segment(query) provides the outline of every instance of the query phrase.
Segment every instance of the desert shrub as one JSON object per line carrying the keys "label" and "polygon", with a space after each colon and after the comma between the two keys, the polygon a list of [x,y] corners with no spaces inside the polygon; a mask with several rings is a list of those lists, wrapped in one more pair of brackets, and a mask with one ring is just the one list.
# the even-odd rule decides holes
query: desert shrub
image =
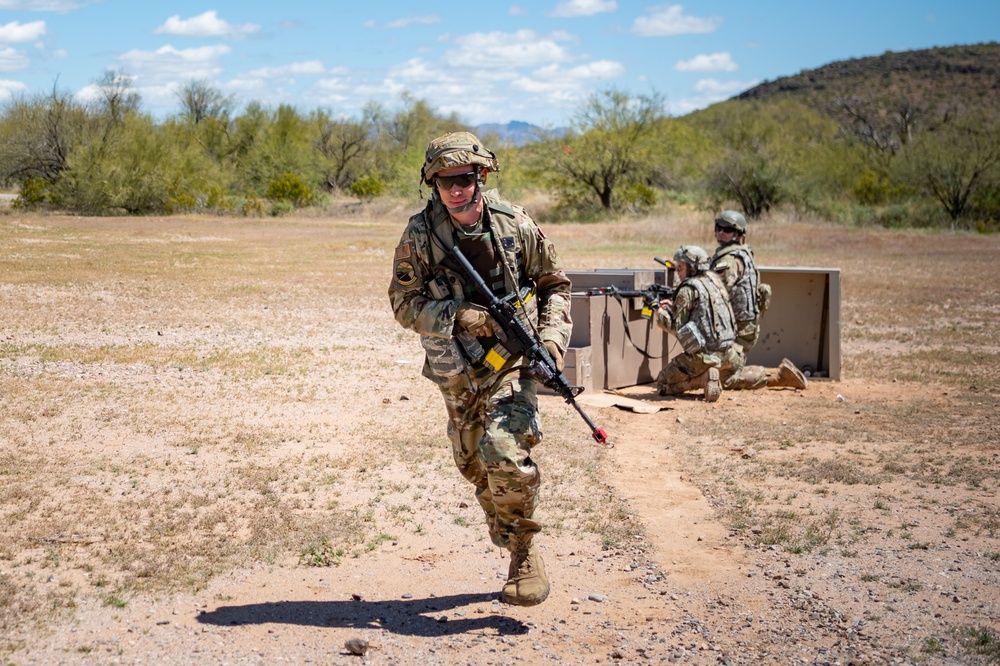
{"label": "desert shrub", "polygon": [[350,186],[350,192],[360,200],[365,201],[370,201],[376,197],[384,194],[387,190],[386,183],[380,178],[374,175],[366,174],[353,182]]}
{"label": "desert shrub", "polygon": [[293,207],[302,207],[314,203],[316,199],[315,193],[302,180],[297,174],[286,172],[270,180],[265,197],[276,202],[290,203]]}
{"label": "desert shrub", "polygon": [[40,178],[28,178],[21,186],[17,198],[12,202],[13,207],[20,209],[27,209],[34,208],[44,203],[48,202],[50,189],[48,182]]}

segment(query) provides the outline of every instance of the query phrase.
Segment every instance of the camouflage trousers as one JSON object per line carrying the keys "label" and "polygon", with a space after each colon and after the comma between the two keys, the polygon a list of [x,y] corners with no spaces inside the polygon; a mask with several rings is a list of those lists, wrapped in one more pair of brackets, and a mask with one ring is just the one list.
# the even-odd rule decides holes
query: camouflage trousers
{"label": "camouflage trousers", "polygon": [[540,484],[539,470],[530,456],[532,447],[541,442],[542,430],[537,408],[536,381],[530,378],[521,378],[516,370],[492,383],[472,388],[467,380],[439,384],[448,412],[448,435],[452,445],[455,463],[463,476],[476,487],[475,495],[486,515],[492,541],[499,547],[509,547],[510,536],[531,535],[541,530],[540,524],[533,520]]}
{"label": "camouflage trousers", "polygon": [[675,357],[665,366],[661,370],[656,379],[656,384],[663,395],[678,395],[697,387],[698,379],[712,367],[718,368],[722,385],[725,390],[749,390],[767,387],[776,374],[774,370],[760,366],[746,366],[744,354],[741,345],[732,345],[725,350],[716,352],[682,353]]}
{"label": "camouflage trousers", "polygon": [[712,367],[719,368],[721,378],[734,374],[742,367],[742,356],[737,347],[731,346],[725,350],[717,352],[702,352],[693,354],[684,352],[672,358],[668,364],[662,368],[656,379],[656,384],[662,395],[678,395],[694,388],[698,379]]}

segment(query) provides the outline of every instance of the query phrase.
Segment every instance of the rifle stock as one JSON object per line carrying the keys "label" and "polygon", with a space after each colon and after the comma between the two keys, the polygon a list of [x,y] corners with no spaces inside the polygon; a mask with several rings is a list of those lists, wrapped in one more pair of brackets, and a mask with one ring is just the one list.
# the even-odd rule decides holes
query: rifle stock
{"label": "rifle stock", "polygon": [[484,359],[499,369],[507,359],[521,353],[528,359],[531,372],[545,386],[558,394],[577,411],[591,430],[593,439],[600,444],[607,444],[608,440],[606,432],[595,424],[579,405],[575,398],[584,391],[583,387],[570,385],[568,379],[557,367],[555,361],[535,334],[527,329],[518,316],[516,309],[509,300],[504,300],[497,297],[457,246],[452,245],[449,252],[488,303],[487,308],[491,316],[508,338],[503,343],[508,356],[503,356],[491,350]]}

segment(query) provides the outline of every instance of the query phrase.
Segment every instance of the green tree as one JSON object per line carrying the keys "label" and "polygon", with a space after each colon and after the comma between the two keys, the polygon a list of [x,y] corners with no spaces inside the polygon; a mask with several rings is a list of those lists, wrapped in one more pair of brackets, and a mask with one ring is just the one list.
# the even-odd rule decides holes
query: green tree
{"label": "green tree", "polygon": [[949,119],[934,129],[924,132],[914,139],[903,155],[902,178],[938,202],[952,221],[952,227],[966,214],[970,202],[980,189],[995,186],[1000,160],[1000,118],[993,110],[975,109]]}
{"label": "green tree", "polygon": [[181,105],[181,116],[196,126],[209,119],[224,121],[230,117],[236,102],[235,95],[226,95],[217,87],[206,79],[188,81],[177,94],[178,99]]}
{"label": "green tree", "polygon": [[708,179],[709,189],[716,194],[715,207],[720,207],[726,200],[735,200],[748,218],[758,219],[784,201],[785,193],[781,186],[783,175],[782,166],[770,157],[763,142],[747,141],[738,148],[728,150],[721,160],[713,168]]}
{"label": "green tree", "polygon": [[134,78],[121,70],[106,70],[102,77],[95,84],[97,92],[95,103],[97,110],[97,115],[104,116],[110,126],[122,124],[127,116],[138,113],[141,103],[141,95],[134,89]]}
{"label": "green tree", "polygon": [[51,92],[30,97],[17,97],[7,104],[0,119],[0,181],[6,184],[22,185],[29,180],[37,180],[50,185],[58,181],[67,168],[70,155],[83,138],[88,122],[87,110],[74,100],[71,94],[53,88]]}
{"label": "green tree", "polygon": [[310,121],[289,105],[281,105],[272,111],[255,101],[247,105],[244,114],[235,119],[227,160],[233,171],[232,179],[234,190],[244,195],[265,196],[272,180],[284,178],[284,174],[293,174],[304,182],[319,184],[321,180],[312,142],[312,131]]}
{"label": "green tree", "polygon": [[556,174],[555,186],[564,202],[575,205],[595,200],[605,210],[610,210],[615,204],[615,194],[626,187],[644,181],[653,164],[653,158],[649,140],[658,121],[665,116],[663,97],[657,95],[631,97],[624,91],[609,89],[591,96],[575,117],[572,132],[565,140],[552,142],[551,162]]}
{"label": "green tree", "polygon": [[691,115],[690,122],[713,138],[717,152],[708,169],[705,185],[714,206],[735,202],[749,217],[760,217],[784,201],[812,207],[842,197],[855,185],[864,163],[862,150],[844,138],[836,121],[795,100],[782,99],[766,102],[730,100]]}
{"label": "green tree", "polygon": [[73,152],[68,162],[68,168],[54,188],[57,203],[70,209],[93,214],[146,214],[163,210],[166,197],[166,178],[164,165],[169,159],[172,147],[156,129],[150,117],[140,114],[134,114],[124,118],[114,132],[106,132],[106,128],[94,126],[85,140]]}
{"label": "green tree", "polygon": [[315,128],[314,142],[315,149],[319,152],[324,184],[329,190],[340,190],[348,187],[365,166],[365,158],[370,156],[374,136],[372,119],[367,110],[361,120],[334,118],[330,112],[321,110],[315,113],[312,118]]}
{"label": "green tree", "polygon": [[374,154],[377,162],[369,166],[369,172],[378,173],[397,194],[412,194],[415,190],[414,186],[418,181],[426,147],[433,138],[450,132],[468,130],[455,113],[445,116],[439,115],[427,102],[404,94],[402,98],[403,106],[394,113],[375,107],[369,107],[377,138]]}

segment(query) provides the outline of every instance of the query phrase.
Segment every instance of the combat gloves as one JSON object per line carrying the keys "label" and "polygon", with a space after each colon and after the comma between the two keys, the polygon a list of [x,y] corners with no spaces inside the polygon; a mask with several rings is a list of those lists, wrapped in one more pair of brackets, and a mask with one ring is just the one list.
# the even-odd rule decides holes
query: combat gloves
{"label": "combat gloves", "polygon": [[483,307],[467,301],[463,301],[458,307],[456,313],[456,323],[477,337],[488,337],[492,335],[497,331],[497,327],[494,321],[489,315],[487,310]]}
{"label": "combat gloves", "polygon": [[545,348],[552,357],[556,365],[556,369],[560,372],[564,371],[565,363],[563,355],[554,341],[550,340],[545,340],[543,344]]}

